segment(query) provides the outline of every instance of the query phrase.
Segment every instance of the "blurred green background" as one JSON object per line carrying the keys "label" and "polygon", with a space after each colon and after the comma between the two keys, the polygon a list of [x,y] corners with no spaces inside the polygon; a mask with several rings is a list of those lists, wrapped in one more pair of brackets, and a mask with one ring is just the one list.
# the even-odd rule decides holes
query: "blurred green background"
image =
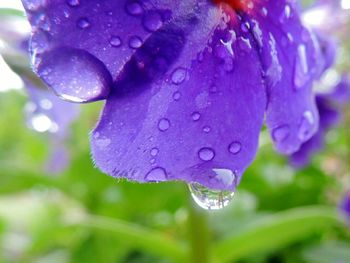
{"label": "blurred green background", "polygon": [[[350,228],[337,210],[337,204],[349,185],[350,157],[350,112],[348,108],[342,125],[328,134],[326,149],[315,157],[309,167],[299,171],[293,170],[284,158],[276,154],[266,131],[262,132],[260,149],[256,159],[245,175],[231,204],[221,211],[207,212],[197,207],[191,199],[185,183],[175,182],[143,185],[116,180],[102,173],[94,167],[90,157],[88,135],[95,124],[103,104],[97,103],[82,106],[80,118],[72,125],[72,135],[66,143],[71,155],[71,164],[64,172],[57,174],[46,173],[45,167],[50,149],[48,135],[30,130],[26,125],[24,107],[28,99],[24,89],[16,89],[22,84],[1,66],[0,78],[0,262],[20,262],[55,263],[61,262],[166,263],[174,262],[215,263],[233,262],[248,263],[278,262],[333,263],[350,263]],[[0,8],[1,26],[12,19],[24,19],[19,11]],[[16,6],[15,0],[0,0],[0,4]],[[4,47],[6,39],[0,40],[0,46]]]}

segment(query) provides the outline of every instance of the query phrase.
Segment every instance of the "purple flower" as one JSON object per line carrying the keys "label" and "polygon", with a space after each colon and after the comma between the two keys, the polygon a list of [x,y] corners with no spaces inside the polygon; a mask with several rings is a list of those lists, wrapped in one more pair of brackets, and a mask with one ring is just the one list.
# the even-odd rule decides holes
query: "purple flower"
{"label": "purple flower", "polygon": [[300,7],[297,1],[281,0],[238,1],[200,0],[108,0],[103,1],[63,0],[23,0],[32,28],[31,46],[34,70],[60,97],[77,102],[90,102],[106,98],[106,104],[100,120],[91,137],[93,157],[97,166],[110,175],[140,182],[154,182],[170,180],[180,180],[199,183],[209,188],[234,190],[244,171],[254,158],[257,150],[259,134],[264,120],[270,131],[277,150],[285,154],[293,153],[318,130],[318,115],[312,90],[313,81],[323,69],[324,65],[316,37],[302,25],[298,12]]}
{"label": "purple flower", "polygon": [[342,214],[349,223],[350,221],[350,192],[346,192],[343,197],[339,205],[339,209]]}
{"label": "purple flower", "polygon": [[338,124],[341,118],[341,106],[343,106],[350,101],[350,80],[348,76],[344,76],[331,93],[319,95],[316,98],[316,102],[319,113],[319,128],[316,134],[301,146],[299,150],[290,156],[290,162],[293,166],[297,168],[301,168],[307,165],[310,161],[312,155],[322,150],[324,146],[324,142],[326,134],[329,130]]}

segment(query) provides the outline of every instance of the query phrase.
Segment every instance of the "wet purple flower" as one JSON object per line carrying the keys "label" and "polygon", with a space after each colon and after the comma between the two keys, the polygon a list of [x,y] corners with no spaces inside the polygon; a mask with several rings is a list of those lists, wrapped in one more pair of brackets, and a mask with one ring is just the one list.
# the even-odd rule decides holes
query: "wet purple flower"
{"label": "wet purple flower", "polygon": [[349,223],[350,223],[350,193],[349,191],[345,193],[339,205],[339,209],[342,214]]}
{"label": "wet purple flower", "polygon": [[297,168],[301,168],[309,164],[312,155],[322,150],[324,146],[325,137],[328,131],[332,128],[338,124],[341,119],[341,106],[343,106],[350,101],[350,80],[348,76],[343,76],[342,80],[338,84],[331,93],[319,95],[316,98],[316,103],[318,108],[320,121],[319,122],[319,128],[316,134],[303,144],[298,151],[291,155],[290,162],[293,166]]}
{"label": "wet purple flower", "polygon": [[61,98],[77,102],[89,102],[106,98],[106,104],[100,120],[91,137],[92,151],[96,165],[105,172],[116,177],[123,177],[140,182],[154,182],[170,180],[182,180],[190,183],[195,182],[210,188],[234,190],[244,171],[254,158],[257,150],[260,130],[263,124],[264,116],[277,150],[285,154],[293,153],[318,130],[318,115],[312,91],[312,82],[321,72],[325,62],[320,60],[320,48],[314,35],[302,25],[298,12],[300,7],[297,1],[283,0],[238,1],[200,0],[118,0],[113,1],[47,0],[22,0],[32,26],[32,37],[31,46],[34,70]]}

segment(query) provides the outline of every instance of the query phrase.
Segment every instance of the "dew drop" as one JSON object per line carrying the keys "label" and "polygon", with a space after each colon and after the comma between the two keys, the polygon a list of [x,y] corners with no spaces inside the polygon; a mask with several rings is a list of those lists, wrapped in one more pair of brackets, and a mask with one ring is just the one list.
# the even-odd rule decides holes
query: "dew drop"
{"label": "dew drop", "polygon": [[176,68],[172,74],[171,79],[174,84],[178,85],[182,83],[183,83],[186,78],[187,72],[187,70],[183,68],[177,68],[177,70]]}
{"label": "dew drop", "polygon": [[199,120],[201,116],[199,112],[196,112],[192,113],[192,120],[194,121],[198,121]]}
{"label": "dew drop", "polygon": [[300,140],[305,141],[309,138],[312,131],[313,131],[313,127],[315,123],[314,115],[313,115],[311,111],[305,111],[303,115],[300,126],[299,125],[298,137]]}
{"label": "dew drop", "polygon": [[301,88],[308,82],[309,78],[308,71],[309,71],[307,57],[306,49],[305,45],[299,45],[297,53],[297,55],[294,67],[294,84],[296,89],[300,89]]}
{"label": "dew drop", "polygon": [[112,78],[102,62],[89,53],[83,50],[68,48],[57,48],[45,54],[45,59],[40,64],[38,68],[38,73],[47,84],[54,90],[57,95],[66,100],[73,102],[88,102],[103,99],[107,96],[112,85]]}
{"label": "dew drop", "polygon": [[197,183],[193,183],[188,185],[193,199],[196,203],[198,205],[203,208],[207,210],[219,210],[225,207],[230,203],[233,198],[235,192],[227,191],[215,190],[209,189]]}
{"label": "dew drop", "polygon": [[77,6],[80,4],[80,0],[67,0],[67,4],[72,7],[76,7]]}
{"label": "dew drop", "polygon": [[165,169],[161,167],[156,167],[147,173],[144,179],[148,182],[159,182],[166,181],[167,179],[167,174]]}
{"label": "dew drop", "polygon": [[132,36],[129,40],[129,47],[133,49],[136,49],[141,47],[143,43],[142,39],[140,37],[136,36]]}
{"label": "dew drop", "polygon": [[206,133],[210,133],[211,129],[212,128],[208,126],[204,126],[206,127],[203,127],[203,132]]}
{"label": "dew drop", "polygon": [[242,146],[240,142],[232,142],[229,146],[229,152],[235,155],[239,153],[241,150]]}
{"label": "dew drop", "polygon": [[90,25],[91,25],[89,20],[86,18],[80,18],[77,22],[78,27],[82,29],[86,29],[90,27]]}
{"label": "dew drop", "polygon": [[203,147],[205,148],[201,148],[198,152],[198,156],[201,160],[206,161],[210,161],[214,159],[215,155],[215,153],[213,149],[208,147]]}
{"label": "dew drop", "polygon": [[111,46],[116,47],[120,47],[122,45],[122,41],[120,37],[116,36],[113,36],[111,37],[109,42]]}
{"label": "dew drop", "polygon": [[152,148],[150,152],[151,156],[155,157],[156,156],[158,155],[159,151],[159,149],[157,148]]}
{"label": "dew drop", "polygon": [[177,93],[176,91],[173,95],[173,99],[176,101],[179,101],[181,97],[181,93],[177,91]]}
{"label": "dew drop", "polygon": [[163,131],[167,131],[170,127],[170,121],[168,119],[164,118],[162,119],[158,122],[158,126],[159,130],[165,132]]}
{"label": "dew drop", "polygon": [[155,12],[150,12],[145,15],[142,22],[145,29],[152,32],[157,31],[162,25],[163,24],[162,19],[159,13]]}
{"label": "dew drop", "polygon": [[126,5],[126,9],[127,13],[133,16],[141,15],[143,13],[143,9],[141,5],[139,3],[135,2],[131,2]]}
{"label": "dew drop", "polygon": [[279,143],[285,141],[283,140],[287,139],[290,133],[290,129],[288,125],[281,125],[272,130],[272,137],[274,141]]}

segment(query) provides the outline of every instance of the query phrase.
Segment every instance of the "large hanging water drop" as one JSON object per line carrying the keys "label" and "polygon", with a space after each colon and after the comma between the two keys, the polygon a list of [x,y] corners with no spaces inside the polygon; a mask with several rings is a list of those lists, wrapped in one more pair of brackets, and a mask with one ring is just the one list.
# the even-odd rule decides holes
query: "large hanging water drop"
{"label": "large hanging water drop", "polygon": [[109,72],[102,62],[89,53],[83,50],[68,48],[58,48],[45,53],[45,57],[40,64],[37,71],[41,78],[54,90],[57,95],[66,100],[73,102],[89,102],[104,99],[107,97],[112,86],[112,78]]}
{"label": "large hanging water drop", "polygon": [[193,183],[188,185],[193,199],[199,206],[207,210],[218,210],[223,208],[227,206],[233,198],[234,194],[234,192],[229,191],[215,190],[209,189],[197,183]]}

